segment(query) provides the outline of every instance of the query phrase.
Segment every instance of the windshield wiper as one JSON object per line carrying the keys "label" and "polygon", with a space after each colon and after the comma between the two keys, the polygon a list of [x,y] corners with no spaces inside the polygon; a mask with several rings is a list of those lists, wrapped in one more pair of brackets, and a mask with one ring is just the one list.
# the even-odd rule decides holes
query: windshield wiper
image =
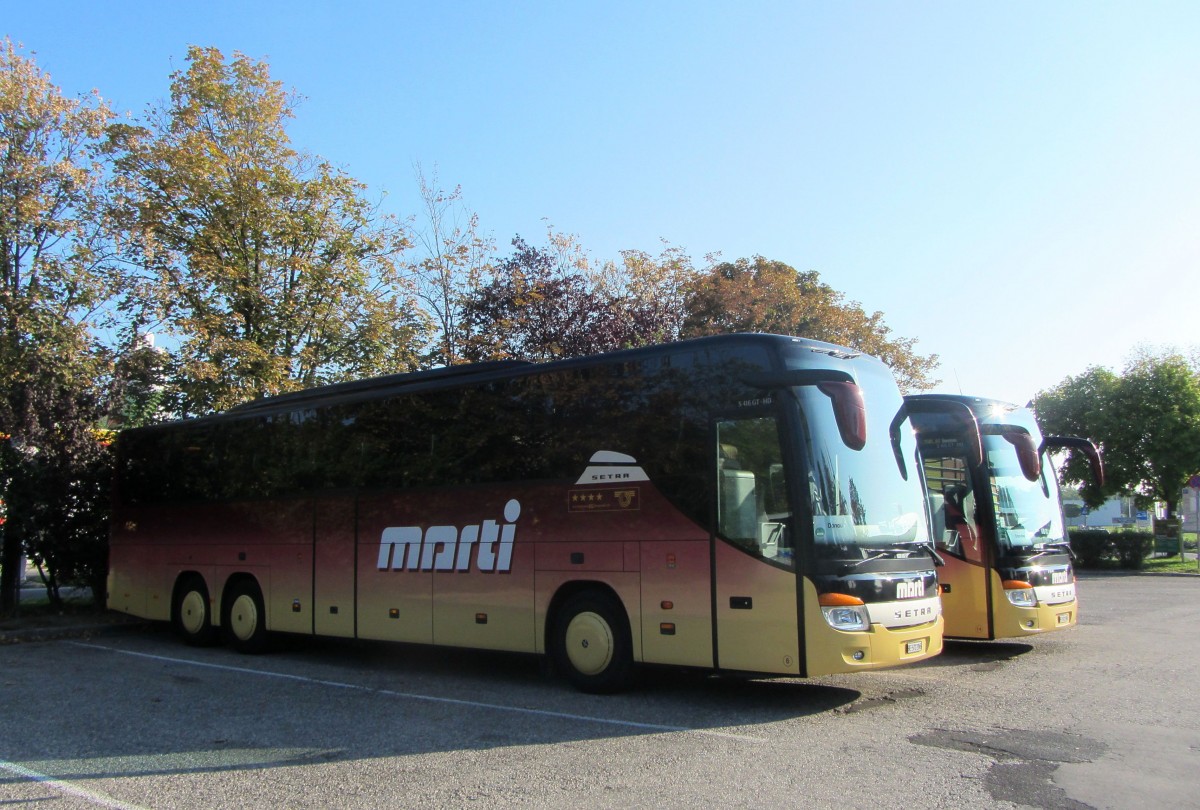
{"label": "windshield wiper", "polygon": [[886,557],[889,553],[886,549],[876,554],[848,564],[844,566],[843,571],[851,570],[860,566],[866,563]]}
{"label": "windshield wiper", "polygon": [[1072,560],[1076,561],[1076,556],[1068,541],[1053,542],[1043,543],[1035,547],[1038,552],[1029,558],[1031,559],[1053,553],[1061,553],[1065,551]]}
{"label": "windshield wiper", "polygon": [[945,559],[937,552],[936,548],[932,542],[928,540],[913,540],[909,541],[897,541],[892,544],[894,548],[901,548],[917,550],[927,552],[932,559],[936,567],[940,567],[946,564]]}

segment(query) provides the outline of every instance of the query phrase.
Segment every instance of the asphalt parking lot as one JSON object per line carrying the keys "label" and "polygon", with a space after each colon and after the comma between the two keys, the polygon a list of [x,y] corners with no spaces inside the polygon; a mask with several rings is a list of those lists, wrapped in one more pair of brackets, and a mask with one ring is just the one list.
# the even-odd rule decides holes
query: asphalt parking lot
{"label": "asphalt parking lot", "polygon": [[189,649],[160,626],[125,626],[99,635],[0,645],[0,803],[42,808],[325,807],[963,807],[1110,808],[1200,805],[1200,577],[1094,574],[1080,577],[1080,626],[1018,643],[950,643],[944,655],[920,666],[811,680],[726,680],[667,670],[648,672],[635,690],[609,697],[583,695],[544,673],[538,660],[526,657],[359,643],[283,639],[265,655],[246,657],[222,648]]}

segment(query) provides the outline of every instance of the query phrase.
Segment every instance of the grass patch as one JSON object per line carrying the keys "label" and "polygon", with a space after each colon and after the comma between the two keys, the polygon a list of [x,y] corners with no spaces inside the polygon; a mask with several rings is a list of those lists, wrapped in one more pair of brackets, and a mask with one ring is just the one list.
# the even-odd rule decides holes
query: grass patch
{"label": "grass patch", "polygon": [[1171,557],[1148,557],[1143,560],[1142,571],[1156,573],[1184,573],[1197,574],[1197,563],[1195,559],[1182,560],[1176,555]]}
{"label": "grass patch", "polygon": [[68,597],[61,607],[52,607],[44,595],[26,596],[14,611],[0,614],[0,631],[34,627],[52,627],[75,621],[82,621],[102,616],[106,610],[96,606],[90,596],[82,597]]}

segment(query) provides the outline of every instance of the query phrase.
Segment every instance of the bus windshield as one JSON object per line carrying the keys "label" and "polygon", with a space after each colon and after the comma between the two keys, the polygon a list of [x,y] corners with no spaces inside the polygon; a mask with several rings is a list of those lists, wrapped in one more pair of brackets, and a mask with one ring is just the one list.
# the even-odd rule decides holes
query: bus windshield
{"label": "bus windshield", "polygon": [[824,557],[860,557],[869,549],[919,548],[929,544],[916,451],[916,440],[907,420],[895,431],[893,423],[903,403],[894,387],[872,386],[859,380],[866,397],[866,441],[859,450],[848,446],[840,437],[830,397],[813,385],[794,388],[806,427],[801,436],[806,445],[808,490],[817,554]]}
{"label": "bus windshield", "polygon": [[984,442],[996,523],[996,532],[1001,556],[1040,550],[1066,542],[1058,487],[1053,467],[1048,456],[1043,454],[1040,474],[1036,481],[1030,481],[1022,471],[1015,447],[1001,436],[986,435]]}

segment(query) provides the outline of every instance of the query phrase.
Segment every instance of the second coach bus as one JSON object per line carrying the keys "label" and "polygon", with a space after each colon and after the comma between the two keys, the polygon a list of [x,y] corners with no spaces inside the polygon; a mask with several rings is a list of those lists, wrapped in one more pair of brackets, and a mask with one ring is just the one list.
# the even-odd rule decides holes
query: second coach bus
{"label": "second coach bus", "polygon": [[1100,454],[1089,440],[1072,437],[1043,437],[1031,410],[1000,401],[968,396],[925,394],[905,397],[910,418],[917,430],[934,539],[947,564],[939,569],[947,637],[974,639],[992,639],[1020,637],[1075,626],[1078,618],[1078,599],[1059,486],[1048,454],[1052,449],[1071,448],[1087,455],[1098,484],[1103,482]]}
{"label": "second coach bus", "polygon": [[921,661],[942,649],[941,609],[912,430],[890,370],[873,358],[827,344],[783,336],[731,335],[541,364],[502,362],[440,369],[323,387],[250,402],[218,415],[121,433],[108,595],[110,608],[172,623],[189,642],[206,643],[221,635],[243,652],[259,649],[268,631],[549,654],[576,687],[607,692],[626,685],[637,663],[698,667],[725,673],[809,676]]}

